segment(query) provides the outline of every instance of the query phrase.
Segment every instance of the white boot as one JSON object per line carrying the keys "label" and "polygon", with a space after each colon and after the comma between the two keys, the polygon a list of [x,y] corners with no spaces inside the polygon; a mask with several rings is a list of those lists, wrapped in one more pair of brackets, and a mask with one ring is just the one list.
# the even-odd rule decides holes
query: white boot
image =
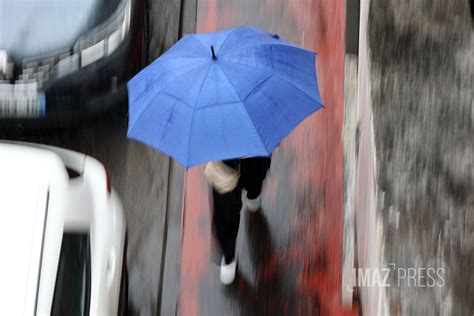
{"label": "white boot", "polygon": [[229,264],[226,264],[225,260],[225,256],[223,256],[221,261],[220,278],[221,282],[225,285],[229,285],[230,284],[234,281],[236,273],[236,265],[237,267],[236,260],[236,255],[234,258]]}
{"label": "white boot", "polygon": [[248,199],[246,195],[244,200],[245,202],[245,208],[246,210],[251,212],[255,212],[259,210],[261,206],[261,196],[260,194],[257,198],[253,199]]}

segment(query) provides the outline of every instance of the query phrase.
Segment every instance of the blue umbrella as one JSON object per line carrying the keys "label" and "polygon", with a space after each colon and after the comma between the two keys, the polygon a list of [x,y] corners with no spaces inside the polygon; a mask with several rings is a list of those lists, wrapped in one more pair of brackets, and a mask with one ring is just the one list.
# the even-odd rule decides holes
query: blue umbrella
{"label": "blue umbrella", "polygon": [[270,34],[253,27],[240,27],[219,32],[185,36],[159,58],[128,82],[129,100],[129,118],[128,137],[152,146],[176,159],[186,168],[209,161],[256,156],[269,156],[277,145],[306,117],[322,106],[317,83],[315,68],[316,54],[279,39],[277,35]]}

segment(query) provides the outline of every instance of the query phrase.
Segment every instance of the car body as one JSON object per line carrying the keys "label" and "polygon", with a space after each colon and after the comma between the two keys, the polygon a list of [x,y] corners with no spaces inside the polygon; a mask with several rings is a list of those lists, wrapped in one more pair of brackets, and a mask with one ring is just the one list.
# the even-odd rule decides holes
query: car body
{"label": "car body", "polygon": [[0,248],[2,255],[0,262],[0,304],[3,315],[117,315],[122,292],[125,285],[122,281],[125,269],[124,256],[126,228],[122,206],[117,195],[111,188],[104,166],[92,157],[65,149],[35,144],[0,142]]}
{"label": "car body", "polygon": [[0,24],[0,90],[0,127],[10,127],[20,125],[24,127],[42,127],[67,125],[106,111],[126,101],[126,83],[131,76],[139,70],[139,54],[141,42],[143,22],[143,0],[77,0],[73,1],[49,0],[28,1],[24,0],[0,0],[1,15]]}

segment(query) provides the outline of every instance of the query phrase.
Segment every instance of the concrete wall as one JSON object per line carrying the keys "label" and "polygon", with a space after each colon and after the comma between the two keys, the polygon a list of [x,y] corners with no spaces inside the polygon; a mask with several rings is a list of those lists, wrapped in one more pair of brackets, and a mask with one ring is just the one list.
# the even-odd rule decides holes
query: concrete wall
{"label": "concrete wall", "polygon": [[[374,0],[361,2],[358,89],[360,136],[356,180],[356,220],[358,267],[391,267],[389,287],[359,287],[363,312],[368,316],[388,313],[395,315],[471,315],[474,310],[474,231],[474,115],[472,92],[474,74],[473,63],[473,38],[472,19],[468,0],[443,1],[439,0],[417,1]],[[427,287],[427,268],[441,269],[436,277],[437,286]],[[416,275],[415,280],[409,281],[402,276],[410,268]]]}
{"label": "concrete wall", "polygon": [[386,0],[372,2],[369,14],[369,48],[372,53],[371,72],[371,95],[374,114],[375,143],[377,150],[377,173],[379,208],[383,221],[384,241],[384,256],[398,267],[413,268],[425,268],[432,267],[444,269],[444,286],[431,288],[409,285],[405,282],[388,290],[393,312],[404,314],[472,315],[474,309],[474,243],[474,127],[474,113],[472,93],[474,71],[472,18],[467,0],[444,1],[439,0],[404,2]]}

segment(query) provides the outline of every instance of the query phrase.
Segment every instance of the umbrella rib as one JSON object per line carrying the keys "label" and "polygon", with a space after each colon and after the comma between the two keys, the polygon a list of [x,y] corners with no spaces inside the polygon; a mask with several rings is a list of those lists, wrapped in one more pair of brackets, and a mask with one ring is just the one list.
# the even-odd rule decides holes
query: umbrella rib
{"label": "umbrella rib", "polygon": [[215,103],[209,104],[202,106],[201,106],[198,108],[199,110],[211,107],[221,106],[225,104],[225,105],[232,104],[236,104],[241,103],[240,99],[239,101],[226,102],[220,103]]}
{"label": "umbrella rib", "polygon": [[[149,82],[147,82],[146,88],[141,91],[139,95],[134,98],[135,101],[137,101],[149,90],[151,83],[154,83],[158,81],[165,75],[171,72],[171,70],[169,70],[158,77]],[[199,65],[201,66],[193,67],[193,68],[174,79],[175,80],[180,78],[185,75],[203,65]],[[143,112],[145,108],[150,104],[148,102],[140,107],[140,113]],[[154,96],[153,99],[154,99],[161,93],[162,93],[165,87],[164,87],[158,91]]]}
{"label": "umbrella rib", "polygon": [[[289,132],[286,133],[285,137],[295,128],[302,122],[311,114],[315,112],[316,112],[317,108],[312,110],[311,111],[308,115],[306,115],[301,119],[297,119],[296,122],[297,124],[293,125]],[[262,95],[266,98],[276,107],[281,108],[281,106],[276,102],[268,95],[265,92],[261,91]],[[276,113],[276,110],[275,112],[272,113]],[[284,138],[280,141],[281,142]]]}
{"label": "umbrella rib", "polygon": [[[282,80],[299,90],[304,94],[315,101],[317,101],[321,106],[322,104],[322,102],[320,102],[313,97],[308,94],[299,87],[285,79],[281,74],[273,72],[274,74],[275,75],[276,75]],[[316,66],[316,54],[313,52],[306,50],[302,48],[296,47],[296,49],[300,49],[304,51],[306,51],[312,54],[313,54],[314,57],[313,68],[317,67]],[[314,71],[314,76],[312,77],[316,78],[316,82],[317,82],[317,78],[316,69],[313,69]],[[316,88],[319,95],[319,88],[316,84]],[[273,68],[273,60],[271,57],[270,59],[272,63],[272,70]],[[274,45],[270,46],[270,53],[271,55],[272,46]],[[281,46],[285,46],[287,45],[283,45]],[[282,44],[277,44],[280,45]]]}
{"label": "umbrella rib", "polygon": [[[149,67],[160,67],[160,64],[162,64],[171,60],[175,61],[180,60],[187,60],[191,59],[196,60],[202,59],[202,63],[198,64],[194,63],[190,69],[186,71],[183,75],[186,74],[191,71],[206,64],[207,59],[202,57],[183,57],[171,58],[161,59],[161,57],[160,57],[153,63],[149,65],[144,69],[146,69]],[[153,84],[158,81],[160,81],[162,77],[172,72],[177,71],[173,69],[170,69],[157,76],[154,76],[151,80],[147,82],[147,87],[152,84]],[[174,78],[176,79],[180,78],[182,75],[178,76],[180,77]],[[141,96],[142,92],[137,98]],[[134,79],[133,77],[132,80]]]}
{"label": "umbrella rib", "polygon": [[261,66],[263,67],[257,65],[253,65],[248,63],[240,62],[235,61],[222,58],[227,63],[233,64],[240,65],[248,66],[257,69],[266,69],[271,68],[266,66],[265,67]]}
{"label": "umbrella rib", "polygon": [[[222,56],[227,56],[238,53],[241,50],[245,48],[255,47],[256,46],[275,45],[284,45],[282,44],[272,43],[269,43],[265,44],[256,44],[252,46],[245,46],[244,44],[244,48],[239,48],[237,51],[221,55]],[[267,32],[262,34],[259,34],[247,37],[247,38],[244,39],[247,41],[251,39],[255,39],[260,37],[267,38],[268,36]],[[223,44],[220,46],[223,47]],[[286,46],[285,44],[284,46]]]}
{"label": "umbrella rib", "polygon": [[[240,102],[244,108],[244,111],[247,116],[249,119],[251,124],[254,128],[258,136],[262,146],[265,150],[268,155],[270,154],[267,149],[265,145],[263,143],[262,138],[254,122],[248,113],[246,108],[244,104],[244,100],[242,100],[240,96],[235,89],[235,88],[232,83],[232,82],[228,76],[223,69],[219,66],[219,67],[224,75],[227,79],[232,87],[233,87],[234,91],[239,98],[241,102]],[[251,91],[255,90],[255,88],[259,86],[268,80],[271,76],[268,78],[267,78],[264,80]]]}
{"label": "umbrella rib", "polygon": [[[164,93],[164,89],[167,87],[164,87],[161,89],[153,96],[152,101],[149,102],[143,105],[142,106],[140,109],[140,114],[138,114],[137,118],[132,125],[134,125],[140,118],[145,110],[153,100],[157,98],[160,94],[165,93],[170,96],[175,97],[175,96],[165,92]],[[194,67],[190,70],[180,75],[176,78],[172,79],[175,80],[179,79],[187,74],[192,71],[199,67],[203,66],[204,65],[199,65],[201,66]],[[134,99],[137,100],[138,100],[139,97],[146,92],[147,92],[148,86],[147,88],[143,90],[137,98]],[[155,79],[157,80],[153,80],[153,82],[154,82],[160,79]],[[187,102],[184,102],[184,100],[181,100],[185,103],[188,104]]]}
{"label": "umbrella rib", "polygon": [[159,147],[161,147],[162,142],[166,131],[167,131],[168,126],[172,116],[177,104],[178,100],[179,99],[175,99],[175,101],[172,109],[171,110],[170,114],[168,118],[164,129],[160,139]]}
{"label": "umbrella rib", "polygon": [[189,151],[191,135],[194,119],[195,114],[196,110],[196,104],[200,94],[208,76],[211,68],[213,66],[209,67],[205,76],[204,77],[198,92],[193,109],[192,118],[191,116],[190,130],[188,136],[187,150],[186,165],[186,169],[189,164]]}
{"label": "umbrella rib", "polygon": [[221,125],[221,129],[222,137],[223,137],[226,150],[226,152],[230,152],[229,151],[228,149],[229,149],[226,136],[225,135],[223,123],[224,119],[223,118],[222,112],[219,112],[221,119],[220,121]]}
{"label": "umbrella rib", "polygon": [[180,101],[186,105],[187,106],[191,108],[193,108],[193,106],[183,99],[179,97],[174,95],[167,92],[162,92],[162,94],[169,96],[175,99]]}
{"label": "umbrella rib", "polygon": [[[273,43],[255,44],[257,45],[239,47],[239,49],[233,52],[222,55],[220,56],[232,56],[232,55],[240,53],[242,50],[247,49],[254,47],[269,46],[280,46],[292,48],[305,51],[309,53],[315,54],[315,52],[306,49],[298,46],[289,42],[281,41],[283,40],[278,40],[279,42]],[[278,43],[280,42],[284,42],[282,43]]]}
{"label": "umbrella rib", "polygon": [[234,28],[234,29],[230,31],[226,38],[225,38],[221,44],[218,49],[220,50],[224,45],[232,34],[237,30],[243,28],[241,27],[237,27],[239,28]]}
{"label": "umbrella rib", "polygon": [[[296,46],[279,44],[262,44],[258,46],[269,46],[271,51],[272,46],[283,46],[305,51],[305,52],[313,54],[317,54],[316,53]],[[257,65],[253,65],[248,63],[236,61],[234,60],[230,60],[226,58],[222,58],[228,63],[232,63],[235,64],[248,66],[257,69],[265,69],[269,67],[260,67]],[[272,66],[272,71],[273,69],[273,61],[271,57],[261,57],[269,60]],[[230,56],[239,53],[239,51],[236,51],[238,52],[222,55],[225,56]]]}
{"label": "umbrella rib", "polygon": [[[304,94],[311,99],[315,101],[320,105],[322,106],[322,99],[321,102],[318,100],[317,100],[312,96],[310,95],[299,87],[294,84],[290,82],[282,76],[278,74],[276,74],[279,78],[287,83],[300,91]],[[319,93],[319,88],[317,87],[316,88],[318,91],[318,95]]]}
{"label": "umbrella rib", "polygon": [[190,34],[191,37],[195,40],[206,50],[210,49],[210,48],[205,46],[205,44],[196,36],[199,34]]}
{"label": "umbrella rib", "polygon": [[[245,98],[246,99],[241,102],[243,102],[247,100],[247,99],[256,89],[260,88],[260,87],[274,76],[273,72],[272,75],[271,75],[260,82],[260,83],[253,87],[251,91],[249,91]],[[239,97],[240,99],[240,96]]]}
{"label": "umbrella rib", "polygon": [[[254,90],[267,80],[274,76],[276,76],[287,83],[294,87],[321,105],[323,104],[317,100],[312,96],[311,96],[299,87],[295,85],[286,79],[285,78],[285,77],[278,73],[273,71],[273,67],[272,65],[272,70],[273,72],[271,76],[267,78],[249,92],[246,98],[250,95],[251,95]],[[226,62],[231,63],[237,64],[244,65],[257,69],[265,69],[264,67],[260,67],[246,63],[237,62],[233,61],[226,60]],[[315,78],[317,77],[315,73]],[[319,92],[319,88],[317,87],[318,88],[318,92]]]}
{"label": "umbrella rib", "polygon": [[[135,125],[141,118],[145,111],[148,106],[149,103],[148,102],[146,106],[144,105],[140,111],[140,112],[137,116],[133,123],[129,124],[129,132],[133,129]],[[155,95],[154,98],[158,97],[162,92],[161,90],[160,92]],[[128,112],[130,113],[130,111]],[[128,115],[130,116],[130,114]]]}
{"label": "umbrella rib", "polygon": [[[281,106],[276,102],[268,95],[263,91],[261,91],[262,95],[271,103],[277,108],[280,108],[281,110]],[[274,110],[272,113],[276,113]]]}
{"label": "umbrella rib", "polygon": [[189,155],[190,141],[192,129],[194,119],[195,111],[196,111],[194,108],[191,119],[190,128],[188,136],[187,150],[186,153],[187,154],[186,159],[186,163],[185,167],[188,168],[189,162]]}
{"label": "umbrella rib", "polygon": [[[173,72],[173,70],[169,70],[159,76],[154,78],[148,82],[146,88],[141,92],[139,96],[137,96],[136,100],[142,96],[142,95],[149,87],[151,85],[162,79],[162,77],[170,73],[171,72]],[[181,78],[191,72],[202,66],[206,65],[206,63],[203,63],[191,68],[182,74],[172,80],[176,80]],[[161,91],[165,89],[167,86],[166,84],[161,90]],[[169,84],[172,82],[168,83]]]}
{"label": "umbrella rib", "polygon": [[[263,92],[261,92],[264,97],[272,103],[275,107],[280,108],[281,108],[281,106],[273,100],[271,99],[269,95],[262,91]],[[290,132],[285,133],[285,137],[294,129],[306,118],[306,115],[303,119],[299,120],[297,120],[297,123],[294,127],[293,125],[289,131]],[[284,137],[279,141],[280,144],[282,140],[283,142]],[[273,111],[273,113],[276,113],[278,111]],[[311,112],[312,113],[314,113],[315,110]]]}

